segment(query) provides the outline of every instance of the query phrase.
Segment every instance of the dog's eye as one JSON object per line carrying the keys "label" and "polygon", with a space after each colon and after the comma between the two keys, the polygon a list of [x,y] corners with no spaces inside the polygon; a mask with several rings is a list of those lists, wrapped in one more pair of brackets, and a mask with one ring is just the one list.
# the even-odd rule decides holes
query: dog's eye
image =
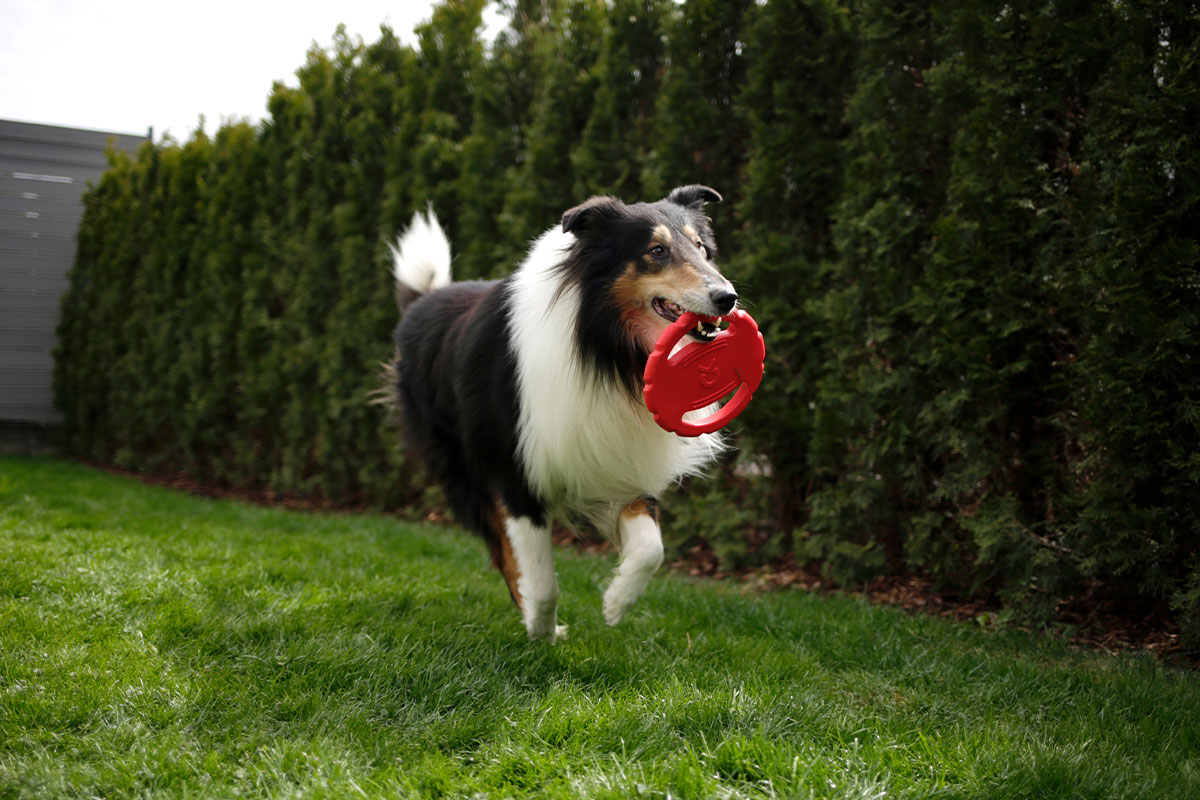
{"label": "dog's eye", "polygon": [[667,255],[667,250],[665,246],[659,244],[650,248],[649,253],[653,258],[659,259],[663,258]]}
{"label": "dog's eye", "polygon": [[705,259],[710,259],[710,252],[708,248],[702,241],[698,240],[696,243],[697,248],[701,251]]}

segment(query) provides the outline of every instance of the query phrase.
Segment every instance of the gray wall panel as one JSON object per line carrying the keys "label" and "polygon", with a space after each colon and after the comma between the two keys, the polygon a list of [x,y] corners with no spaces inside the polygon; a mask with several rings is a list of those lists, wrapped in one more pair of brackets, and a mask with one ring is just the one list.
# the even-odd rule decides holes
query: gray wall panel
{"label": "gray wall panel", "polygon": [[75,236],[82,213],[82,194],[107,168],[106,148],[111,145],[130,152],[146,141],[145,137],[0,120],[0,421],[51,423],[57,420],[52,398],[53,352],[60,301],[75,254]]}

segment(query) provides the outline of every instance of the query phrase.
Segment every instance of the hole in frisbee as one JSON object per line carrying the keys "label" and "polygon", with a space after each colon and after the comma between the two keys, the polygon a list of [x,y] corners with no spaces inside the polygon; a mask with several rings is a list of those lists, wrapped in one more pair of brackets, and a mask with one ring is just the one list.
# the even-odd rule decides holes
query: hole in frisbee
{"label": "hole in frisbee", "polygon": [[726,406],[731,402],[738,393],[747,385],[744,382],[735,387],[713,405],[687,412],[682,416],[682,420],[694,424],[702,423],[716,416]]}

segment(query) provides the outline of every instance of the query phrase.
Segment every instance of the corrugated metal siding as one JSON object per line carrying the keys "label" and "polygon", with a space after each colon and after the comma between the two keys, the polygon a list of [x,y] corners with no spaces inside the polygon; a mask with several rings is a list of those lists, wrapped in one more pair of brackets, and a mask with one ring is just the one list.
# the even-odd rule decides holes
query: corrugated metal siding
{"label": "corrugated metal siding", "polygon": [[76,233],[82,214],[81,199],[89,181],[95,181],[107,167],[105,151],[110,138],[118,148],[132,151],[147,139],[143,137],[0,120],[0,421],[51,423],[58,421],[52,397],[53,353],[60,298],[67,287],[67,274],[74,258]]}

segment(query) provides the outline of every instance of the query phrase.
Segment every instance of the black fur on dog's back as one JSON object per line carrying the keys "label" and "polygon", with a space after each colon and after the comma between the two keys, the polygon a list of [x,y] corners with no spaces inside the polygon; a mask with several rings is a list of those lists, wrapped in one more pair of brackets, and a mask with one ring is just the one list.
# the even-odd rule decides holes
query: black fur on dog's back
{"label": "black fur on dog's back", "polygon": [[546,521],[546,508],[525,482],[514,422],[520,414],[505,300],[509,281],[457,282],[414,300],[404,312],[393,337],[398,355],[394,365],[396,388],[407,441],[446,492],[447,499],[461,524],[482,534],[495,554],[504,533],[494,514],[495,502],[500,500],[511,514],[528,517],[543,525]]}

